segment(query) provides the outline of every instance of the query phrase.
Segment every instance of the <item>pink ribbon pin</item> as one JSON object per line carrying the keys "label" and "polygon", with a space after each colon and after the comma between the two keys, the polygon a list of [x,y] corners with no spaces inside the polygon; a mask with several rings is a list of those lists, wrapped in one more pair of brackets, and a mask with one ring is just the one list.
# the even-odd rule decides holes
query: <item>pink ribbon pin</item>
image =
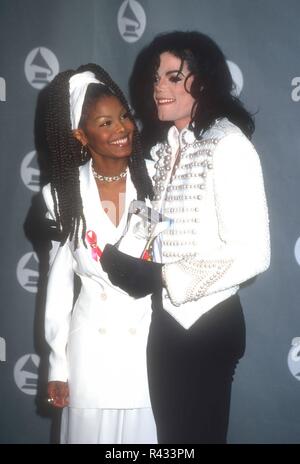
{"label": "pink ribbon pin", "polygon": [[91,247],[92,258],[96,261],[101,257],[102,253],[101,249],[97,246],[97,236],[95,232],[91,230],[90,230],[86,232],[86,239],[87,241]]}

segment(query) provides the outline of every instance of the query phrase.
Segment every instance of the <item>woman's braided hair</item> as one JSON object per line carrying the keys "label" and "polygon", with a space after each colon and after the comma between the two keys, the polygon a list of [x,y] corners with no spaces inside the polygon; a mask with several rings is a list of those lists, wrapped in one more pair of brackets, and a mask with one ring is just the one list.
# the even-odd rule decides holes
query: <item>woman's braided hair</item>
{"label": "woman's braided hair", "polygon": [[70,117],[69,88],[69,79],[75,74],[86,71],[92,71],[96,78],[103,83],[110,90],[112,95],[116,96],[127,110],[135,128],[133,136],[133,152],[129,160],[129,169],[132,181],[137,191],[137,199],[142,201],[146,198],[153,199],[153,193],[151,181],[148,175],[139,134],[135,121],[126,99],[120,89],[105,70],[95,64],[87,64],[79,67],[76,71],[70,70],[59,73],[49,85],[48,90],[48,96],[45,120],[46,130],[46,137],[49,151],[51,172],[50,177],[51,191],[54,203],[54,210],[57,223],[61,233],[61,245],[68,239],[74,239],[74,248],[78,248],[80,227],[82,223],[81,237],[85,245],[86,222],[84,217],[79,178],[79,167],[89,159],[89,154],[83,161],[81,145],[74,137],[72,133]]}

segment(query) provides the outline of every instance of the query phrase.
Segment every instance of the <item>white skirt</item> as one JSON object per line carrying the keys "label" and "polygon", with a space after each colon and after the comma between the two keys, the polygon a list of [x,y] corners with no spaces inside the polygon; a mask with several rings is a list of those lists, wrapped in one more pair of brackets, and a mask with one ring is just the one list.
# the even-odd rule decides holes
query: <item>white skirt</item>
{"label": "white skirt", "polygon": [[61,428],[61,444],[157,444],[156,426],[151,408],[127,409],[94,409],[72,408],[64,408],[62,413]]}

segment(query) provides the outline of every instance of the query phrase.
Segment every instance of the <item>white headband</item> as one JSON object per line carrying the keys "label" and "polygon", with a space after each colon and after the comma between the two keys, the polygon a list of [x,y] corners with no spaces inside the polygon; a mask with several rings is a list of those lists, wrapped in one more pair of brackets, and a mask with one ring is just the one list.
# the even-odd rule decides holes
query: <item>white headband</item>
{"label": "white headband", "polygon": [[70,107],[70,114],[71,126],[72,130],[77,129],[78,127],[81,116],[83,104],[88,85],[94,83],[105,85],[104,83],[96,79],[94,74],[90,71],[84,71],[86,72],[79,73],[72,76],[69,80]]}

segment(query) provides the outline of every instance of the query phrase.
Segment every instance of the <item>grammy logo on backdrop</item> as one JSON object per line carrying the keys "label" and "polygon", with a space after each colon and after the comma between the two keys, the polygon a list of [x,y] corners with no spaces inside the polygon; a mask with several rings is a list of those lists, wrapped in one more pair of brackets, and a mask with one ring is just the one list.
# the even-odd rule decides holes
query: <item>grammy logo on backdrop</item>
{"label": "grammy logo on backdrop", "polygon": [[24,158],[21,164],[21,177],[25,186],[29,189],[36,192],[40,191],[40,171],[37,162],[36,151],[30,151]]}
{"label": "grammy logo on backdrop", "polygon": [[37,291],[39,275],[39,263],[37,255],[33,252],[29,252],[24,255],[19,261],[17,267],[17,277],[18,281],[23,288],[29,292],[36,293]]}
{"label": "grammy logo on backdrop", "polygon": [[127,42],[134,42],[140,39],[144,32],[146,25],[146,16],[143,8],[137,0],[125,0],[122,4],[119,10],[118,15],[118,25],[120,33],[123,39]]}
{"label": "grammy logo on backdrop", "polygon": [[4,338],[2,337],[0,337],[0,361],[5,362],[6,360],[6,342]]}
{"label": "grammy logo on backdrop", "polygon": [[31,63],[30,64],[34,72],[34,77],[32,81],[33,84],[47,84],[50,80],[50,78],[53,74],[53,70],[51,69],[46,61],[42,55],[41,52],[40,48],[39,48]]}
{"label": "grammy logo on backdrop", "polygon": [[24,66],[25,75],[28,81],[32,87],[39,89],[43,88],[58,74],[59,70],[59,64],[57,59],[55,55],[52,51],[47,48],[43,47],[37,47],[29,52],[26,58]]}
{"label": "grammy logo on backdrop", "polygon": [[36,395],[37,391],[38,379],[38,369],[40,361],[39,357],[35,354],[26,354],[21,357],[16,363],[14,369],[14,379],[16,384],[21,391],[26,394],[31,395]]}
{"label": "grammy logo on backdrop", "polygon": [[6,100],[6,82],[4,78],[2,77],[0,77],[0,101],[5,102]]}
{"label": "grammy logo on backdrop", "polygon": [[123,34],[124,37],[137,37],[138,39],[138,35],[136,31],[140,28],[141,24],[131,7],[129,2],[128,2],[122,17],[124,21],[125,25],[125,31]]}

